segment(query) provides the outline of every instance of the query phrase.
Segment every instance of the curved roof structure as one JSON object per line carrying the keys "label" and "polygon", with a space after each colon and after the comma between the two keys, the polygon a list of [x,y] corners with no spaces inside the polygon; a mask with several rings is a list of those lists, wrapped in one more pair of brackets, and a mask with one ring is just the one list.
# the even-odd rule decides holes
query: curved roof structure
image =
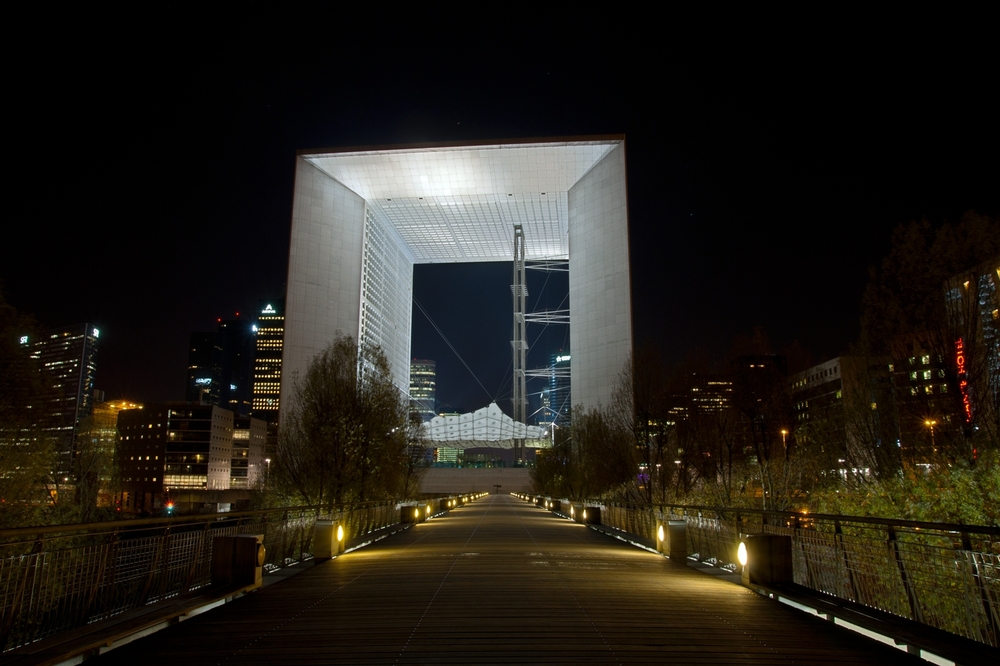
{"label": "curved roof structure", "polygon": [[525,440],[525,445],[531,448],[547,448],[551,446],[547,430],[536,426],[530,426],[514,421],[499,408],[495,402],[472,413],[447,416],[436,416],[424,425],[424,431],[430,441],[451,448],[459,448],[463,449],[487,447],[498,448],[513,448],[514,440]]}

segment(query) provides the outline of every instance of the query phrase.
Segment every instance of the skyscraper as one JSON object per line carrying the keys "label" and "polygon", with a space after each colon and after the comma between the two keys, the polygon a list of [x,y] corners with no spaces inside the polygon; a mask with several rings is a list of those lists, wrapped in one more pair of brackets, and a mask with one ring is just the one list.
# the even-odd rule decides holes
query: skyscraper
{"label": "skyscraper", "polygon": [[21,337],[21,345],[29,348],[31,357],[36,361],[43,378],[43,382],[52,392],[49,403],[32,407],[39,409],[39,416],[44,423],[43,431],[53,438],[57,460],[55,473],[66,480],[72,475],[76,429],[82,419],[92,414],[93,396],[99,335],[100,331],[88,323],[47,330],[34,339],[26,335]]}
{"label": "skyscraper", "polygon": [[551,421],[560,427],[570,425],[570,413],[572,405],[571,382],[571,354],[562,351],[551,355],[551,361],[549,366],[548,405],[551,415]]}
{"label": "skyscraper", "polygon": [[278,300],[261,302],[257,322],[254,327],[255,341],[255,358],[253,372],[253,386],[251,415],[273,424],[277,419],[280,405],[280,396],[283,356],[284,328],[284,300]]}
{"label": "skyscraper", "polygon": [[436,364],[435,360],[413,359],[410,364],[410,413],[419,415],[422,421],[428,421],[436,416]]}
{"label": "skyscraper", "polygon": [[247,415],[250,411],[252,387],[252,371],[255,349],[254,324],[245,320],[225,320],[219,319],[216,333],[195,333],[191,335],[186,396],[187,400],[217,405],[241,415]]}

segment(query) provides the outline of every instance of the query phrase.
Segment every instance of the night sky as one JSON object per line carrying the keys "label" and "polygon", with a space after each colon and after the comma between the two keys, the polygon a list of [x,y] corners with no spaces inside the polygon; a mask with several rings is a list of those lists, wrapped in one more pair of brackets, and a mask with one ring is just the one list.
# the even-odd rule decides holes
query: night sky
{"label": "night sky", "polygon": [[[823,30],[763,32],[676,16],[655,25],[646,16],[597,16],[585,23],[540,14],[518,25],[463,16],[348,17],[337,13],[283,12],[250,2],[225,15],[191,14],[168,4],[146,19],[80,13],[26,29],[46,58],[19,53],[6,84],[11,168],[0,275],[8,301],[47,327],[89,321],[102,329],[97,385],[110,397],[149,401],[183,399],[189,333],[213,329],[216,318],[254,312],[258,301],[284,295],[296,149],[621,133],[626,134],[635,340],[656,347],[669,365],[696,351],[709,358],[725,358],[734,337],[764,326],[777,350],[798,339],[818,362],[843,352],[857,335],[858,306],[869,268],[888,251],[891,229],[912,219],[955,220],[966,210],[1000,214],[995,45],[983,17],[929,17],[923,25],[867,17],[864,28],[824,19]],[[417,266],[415,296],[476,373],[473,378],[414,306],[414,356],[439,361],[439,402],[466,411],[494,399],[509,409],[510,265]],[[542,365],[569,337],[551,328],[529,351],[528,366]],[[565,295],[566,279],[555,276],[541,299],[554,308]],[[531,274],[532,306],[546,276]]]}

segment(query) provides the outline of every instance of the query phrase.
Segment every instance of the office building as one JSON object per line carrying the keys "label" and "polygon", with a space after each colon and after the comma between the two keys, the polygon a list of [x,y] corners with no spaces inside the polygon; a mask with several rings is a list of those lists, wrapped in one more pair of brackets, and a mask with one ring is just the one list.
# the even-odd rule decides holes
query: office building
{"label": "office building", "polygon": [[277,423],[280,404],[284,335],[284,300],[278,300],[261,302],[254,331],[255,339],[255,356],[253,368],[253,385],[251,415],[270,423]]}
{"label": "office building", "polygon": [[547,392],[543,399],[548,402],[548,408],[550,412],[550,419],[559,427],[569,426],[572,403],[571,376],[571,356],[569,351],[561,351],[550,356],[549,377]]}
{"label": "office building", "polygon": [[52,391],[47,405],[36,405],[45,435],[51,437],[57,457],[57,469],[53,470],[60,480],[68,482],[73,474],[73,461],[76,448],[76,430],[82,419],[91,415],[100,331],[89,323],[51,329],[35,337],[26,335],[21,337],[20,344],[28,348],[31,357],[35,360],[42,375],[44,387]]}
{"label": "office building", "polygon": [[92,414],[82,419],[76,433],[77,453],[74,463],[74,475],[78,479],[77,496],[81,502],[93,502],[98,506],[110,506],[113,501],[111,485],[114,471],[114,456],[118,440],[117,420],[119,412],[126,409],[141,409],[143,405],[125,400],[104,401],[103,391],[95,390]]}
{"label": "office building", "polygon": [[266,463],[264,454],[267,436],[267,424],[259,419],[248,417],[236,417],[234,421],[232,454],[230,470],[230,488],[235,489],[254,488],[263,475]]}
{"label": "office building", "polygon": [[118,461],[123,494],[121,500],[123,510],[133,512],[150,512],[162,507],[172,491],[209,490],[229,490],[233,456],[234,414],[217,406],[180,402],[181,403],[149,404],[139,409],[125,409],[118,413]]}
{"label": "office building", "polygon": [[241,415],[248,415],[250,411],[253,379],[252,375],[255,347],[255,325],[246,319],[223,320],[219,318],[216,333],[192,333],[189,356],[187,391],[186,397],[188,401],[198,401],[204,404],[217,405]]}
{"label": "office building", "polygon": [[409,392],[410,410],[411,415],[416,413],[424,423],[436,417],[436,364],[435,360],[419,359],[413,359],[410,364],[410,388]]}
{"label": "office building", "polygon": [[221,367],[215,332],[199,332],[190,334],[189,359],[187,378],[186,400],[190,402],[197,402],[205,404],[217,404],[220,395]]}
{"label": "office building", "polygon": [[413,264],[513,261],[515,225],[523,230],[525,261],[568,260],[570,345],[573,351],[572,400],[586,408],[610,403],[615,381],[632,353],[628,223],[624,137],[619,135],[571,139],[510,141],[500,144],[469,143],[380,149],[300,151],[297,158],[288,277],[282,401],[292,392],[290,377],[299,372],[339,333],[354,336],[360,343],[380,346],[389,360],[395,384],[404,392],[409,386]]}
{"label": "office building", "polygon": [[982,429],[991,430],[990,436],[997,437],[1000,420],[1000,256],[990,260],[952,277],[944,285],[950,347],[943,356],[955,380],[955,398],[959,403],[959,420],[968,437]]}

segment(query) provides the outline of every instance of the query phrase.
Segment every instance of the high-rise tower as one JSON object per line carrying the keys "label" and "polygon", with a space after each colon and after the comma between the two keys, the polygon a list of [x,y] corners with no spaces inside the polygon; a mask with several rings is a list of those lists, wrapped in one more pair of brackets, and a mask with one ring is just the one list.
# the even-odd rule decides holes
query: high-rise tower
{"label": "high-rise tower", "polygon": [[418,413],[422,421],[428,421],[436,416],[436,364],[435,360],[413,359],[410,365],[410,414]]}
{"label": "high-rise tower", "polygon": [[22,336],[21,344],[29,348],[31,356],[37,363],[45,385],[53,391],[48,404],[36,406],[44,423],[43,431],[54,438],[54,449],[57,455],[57,474],[68,479],[71,474],[75,448],[76,429],[82,419],[92,414],[93,396],[99,335],[100,331],[88,323],[47,330],[33,340],[30,336]]}
{"label": "high-rise tower", "polygon": [[253,374],[253,386],[251,415],[270,423],[277,421],[279,409],[283,354],[284,330],[284,300],[261,301],[257,322],[255,326],[256,350]]}

